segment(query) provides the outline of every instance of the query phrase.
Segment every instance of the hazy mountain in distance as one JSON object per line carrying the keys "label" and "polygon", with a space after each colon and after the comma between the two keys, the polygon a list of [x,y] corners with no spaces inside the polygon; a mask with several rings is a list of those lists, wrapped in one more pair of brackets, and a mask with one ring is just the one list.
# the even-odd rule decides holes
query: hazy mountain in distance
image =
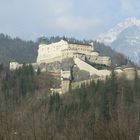
{"label": "hazy mountain in distance", "polygon": [[118,51],[119,52],[124,54],[125,55],[134,62],[139,65],[140,65],[140,28],[136,26],[131,26],[133,27],[129,27],[123,31],[111,45],[111,47]]}
{"label": "hazy mountain in distance", "polygon": [[134,26],[140,27],[140,20],[139,20],[135,18],[128,18],[118,24],[113,28],[106,32],[101,34],[101,36],[100,34],[98,38],[97,36],[97,41],[101,42],[107,45],[111,45],[117,38],[120,33],[129,27]]}
{"label": "hazy mountain in distance", "polygon": [[135,18],[130,18],[126,19],[110,30],[108,32],[101,35],[99,37],[97,40],[102,43],[107,44],[112,48],[118,52],[122,53],[135,63],[139,65],[140,65],[140,20],[139,20]]}

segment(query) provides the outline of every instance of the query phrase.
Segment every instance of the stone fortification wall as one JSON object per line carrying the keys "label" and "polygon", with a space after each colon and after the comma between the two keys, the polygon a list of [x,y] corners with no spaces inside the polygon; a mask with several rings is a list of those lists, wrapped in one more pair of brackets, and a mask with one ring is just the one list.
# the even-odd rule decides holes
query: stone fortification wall
{"label": "stone fortification wall", "polygon": [[107,76],[110,76],[111,72],[108,70],[99,70],[93,67],[87,63],[83,61],[78,58],[75,58],[74,61],[76,65],[77,65],[80,70],[84,70],[89,72],[91,76],[92,75],[96,75],[103,78]]}
{"label": "stone fortification wall", "polygon": [[140,79],[140,70],[137,70],[137,74]]}
{"label": "stone fortification wall", "polygon": [[70,80],[62,80],[61,83],[61,87],[62,93],[66,93],[69,92],[70,84]]}
{"label": "stone fortification wall", "polygon": [[91,53],[94,49],[92,46],[83,45],[75,44],[69,44],[69,49],[73,50],[77,50],[77,53],[86,54],[87,55]]}
{"label": "stone fortification wall", "polygon": [[93,67],[85,62],[79,59],[80,58],[75,58],[74,61],[76,65],[77,65],[80,70],[84,70],[89,72],[90,74],[91,75],[99,73],[98,72],[98,70]]}
{"label": "stone fortification wall", "polygon": [[91,62],[98,64],[102,64],[107,66],[111,66],[111,58],[107,56],[102,56],[90,55],[89,57],[88,55],[88,60]]}
{"label": "stone fortification wall", "polygon": [[57,57],[63,59],[63,58],[74,57],[72,56],[76,53],[89,54],[93,51],[93,47],[89,45],[85,45],[73,44],[68,44],[68,42],[63,40],[59,41],[61,42],[53,43],[48,45],[44,44],[40,44],[39,47],[38,52],[37,63],[44,63],[42,62],[50,63],[50,59],[51,59],[51,63],[54,58],[54,62],[56,57],[57,59]]}
{"label": "stone fortification wall", "polygon": [[73,58],[76,59],[74,58],[79,58],[84,61],[86,61],[86,57],[87,58],[85,54],[75,53],[77,54],[74,54]]}
{"label": "stone fortification wall", "polygon": [[124,74],[127,79],[129,80],[133,80],[135,78],[136,72],[135,68],[126,68],[124,69],[123,70]]}
{"label": "stone fortification wall", "polygon": [[94,62],[98,64],[103,64],[109,66],[111,66],[111,58],[106,56],[98,56],[97,60]]}
{"label": "stone fortification wall", "polygon": [[124,73],[124,72],[121,67],[116,67],[118,68],[114,69],[114,71],[117,77],[120,78],[125,76]]}
{"label": "stone fortification wall", "polygon": [[99,53],[97,52],[92,52],[91,51],[90,56],[97,56],[95,57],[99,56]]}
{"label": "stone fortification wall", "polygon": [[71,58],[73,58],[74,54],[77,53],[77,50],[66,49],[62,51],[62,59]]}
{"label": "stone fortification wall", "polygon": [[52,58],[46,59],[48,58],[44,58],[38,61],[40,62],[38,64],[44,63],[49,64],[47,63],[52,63],[57,61],[61,62],[62,61],[62,57],[61,56],[57,56]]}
{"label": "stone fortification wall", "polygon": [[48,45],[44,44],[40,44],[39,47],[38,52],[37,63],[38,63],[46,62],[46,64],[48,60],[49,62],[49,59],[58,58],[56,57],[61,57],[62,55],[62,50],[68,49],[68,43],[65,41],[61,40],[60,42],[54,43]]}
{"label": "stone fortification wall", "polygon": [[23,64],[20,64],[16,62],[10,62],[10,68],[9,66],[10,70],[13,70],[18,69],[18,68],[23,66]]}
{"label": "stone fortification wall", "polygon": [[117,68],[114,70],[117,76],[117,77],[121,78],[122,77],[126,78],[128,80],[134,80],[134,79],[136,75],[137,72],[137,76],[140,78],[140,70],[137,70],[133,67],[129,67],[125,68],[124,69],[120,67],[121,68]]}

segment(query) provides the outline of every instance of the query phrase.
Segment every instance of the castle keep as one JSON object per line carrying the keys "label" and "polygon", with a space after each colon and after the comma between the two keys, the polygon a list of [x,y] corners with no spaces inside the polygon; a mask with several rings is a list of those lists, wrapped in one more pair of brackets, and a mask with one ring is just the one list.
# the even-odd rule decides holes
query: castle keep
{"label": "castle keep", "polygon": [[65,58],[73,57],[75,53],[76,54],[78,53],[82,54],[86,54],[86,55],[93,51],[93,47],[89,45],[84,45],[74,44],[70,44],[66,41],[62,40],[60,42],[54,43],[48,45],[44,44],[40,44],[39,47],[38,52],[37,63],[48,63],[56,61],[60,61]]}

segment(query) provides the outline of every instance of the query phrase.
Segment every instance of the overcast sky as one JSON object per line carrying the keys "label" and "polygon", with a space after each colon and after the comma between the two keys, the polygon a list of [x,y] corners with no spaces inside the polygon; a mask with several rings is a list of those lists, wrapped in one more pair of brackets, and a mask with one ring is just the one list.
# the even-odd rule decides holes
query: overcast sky
{"label": "overcast sky", "polygon": [[24,39],[28,40],[32,39],[34,40],[39,37],[43,35],[48,36],[46,37],[59,35],[62,36],[64,35],[70,37],[74,37],[80,39],[93,39],[101,33],[106,31],[115,25],[119,22],[128,17],[133,17],[140,18],[140,0],[0,0],[0,32],[10,35],[13,37],[17,36]]}

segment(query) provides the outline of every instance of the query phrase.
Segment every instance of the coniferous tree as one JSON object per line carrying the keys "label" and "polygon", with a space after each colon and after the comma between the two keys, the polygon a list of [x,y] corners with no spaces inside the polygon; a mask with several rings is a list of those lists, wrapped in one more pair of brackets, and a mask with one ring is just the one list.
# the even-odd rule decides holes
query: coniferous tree
{"label": "coniferous tree", "polygon": [[134,88],[133,90],[134,92],[134,97],[136,98],[140,98],[140,80],[137,73],[137,70],[135,70],[135,74],[134,85],[133,89]]}

